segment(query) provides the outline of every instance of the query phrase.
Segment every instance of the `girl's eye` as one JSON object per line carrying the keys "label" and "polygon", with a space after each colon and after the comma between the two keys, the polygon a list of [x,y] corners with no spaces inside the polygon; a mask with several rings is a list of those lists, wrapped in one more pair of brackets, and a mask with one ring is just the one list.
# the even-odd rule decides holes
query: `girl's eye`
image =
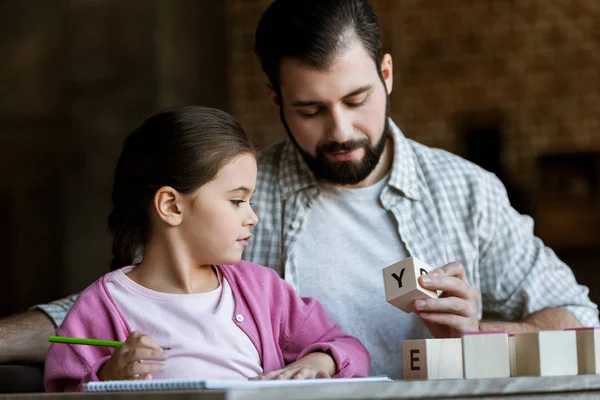
{"label": "girl's eye", "polygon": [[240,206],[240,204],[246,202],[243,200],[231,200],[232,203],[236,206]]}

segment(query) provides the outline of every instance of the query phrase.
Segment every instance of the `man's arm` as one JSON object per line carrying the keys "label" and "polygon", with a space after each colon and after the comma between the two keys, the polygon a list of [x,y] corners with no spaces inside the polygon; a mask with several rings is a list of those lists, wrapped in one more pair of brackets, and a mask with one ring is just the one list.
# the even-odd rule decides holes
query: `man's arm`
{"label": "man's arm", "polygon": [[43,362],[49,346],[48,337],[54,334],[56,327],[60,326],[78,296],[77,294],[46,304],[40,304],[23,313],[0,319],[0,363],[22,362],[31,363]]}
{"label": "man's arm", "polygon": [[504,186],[495,176],[488,173],[483,190],[484,206],[480,208],[478,231],[480,243],[480,263],[479,267],[483,313],[500,314],[501,320],[522,322],[529,326],[551,327],[594,326],[599,324],[597,306],[590,300],[588,288],[579,284],[569,267],[557,257],[555,253],[534,235],[533,220],[529,217],[521,215],[510,205]]}
{"label": "man's arm", "polygon": [[418,299],[413,302],[416,311],[432,334],[437,338],[458,337],[464,332],[471,331],[483,331],[506,330],[510,333],[518,333],[533,332],[543,330],[560,330],[568,328],[576,328],[584,326],[573,313],[562,307],[547,307],[531,314],[519,321],[486,320],[478,321],[477,303],[478,293],[467,284],[463,265],[454,261],[419,278],[421,286],[433,290],[439,290],[443,292],[441,297],[436,299]]}
{"label": "man's arm", "polygon": [[0,319],[0,363],[13,363],[17,362],[28,363],[43,363],[49,346],[48,337],[54,334],[56,329],[52,321],[43,311],[33,310]]}
{"label": "man's arm", "polygon": [[507,330],[510,333],[517,333],[536,332],[542,330],[560,330],[568,328],[577,328],[583,326],[575,316],[570,312],[562,308],[547,308],[532,314],[522,321],[518,322],[488,321],[482,321],[478,324],[481,331]]}
{"label": "man's arm", "polygon": [[[477,210],[480,258],[478,267],[480,291],[474,290],[468,283],[464,267],[459,262],[452,262],[419,278],[421,285],[427,289],[442,291],[439,299],[418,299],[414,304],[418,314],[435,337],[456,337],[466,331],[505,329],[511,332],[537,331],[541,329],[559,329],[586,326],[598,326],[598,307],[588,298],[588,289],[578,284],[571,270],[533,234],[533,220],[521,215],[511,207],[502,184],[495,176],[488,174],[482,182],[484,188]],[[516,322],[478,322],[481,313],[498,315],[498,320]]]}

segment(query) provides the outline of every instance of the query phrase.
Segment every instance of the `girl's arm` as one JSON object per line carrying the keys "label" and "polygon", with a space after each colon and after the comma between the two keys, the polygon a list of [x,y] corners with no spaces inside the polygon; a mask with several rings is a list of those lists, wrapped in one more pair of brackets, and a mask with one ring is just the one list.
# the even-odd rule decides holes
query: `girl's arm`
{"label": "girl's arm", "polygon": [[[314,367],[327,369],[331,367],[330,357],[335,364],[334,373],[330,376],[342,378],[368,376],[371,358],[369,353],[359,340],[342,332],[340,326],[332,321],[322,304],[316,299],[299,297],[287,282],[281,281],[287,302],[285,306],[289,313],[282,314],[280,343],[286,364],[291,363]],[[357,314],[356,318],[361,318]]]}
{"label": "girl's arm", "polygon": [[[70,309],[65,319],[57,331],[57,335],[71,337],[125,341],[129,333],[126,324],[120,317],[107,297],[101,278],[85,290]],[[80,391],[82,383],[99,380],[97,373],[107,360],[112,356],[114,349],[110,347],[53,343],[50,347],[46,358],[44,379],[46,391],[51,392]]]}
{"label": "girl's arm", "polygon": [[[89,364],[77,351],[72,345],[65,345],[53,344],[48,355],[45,378],[46,392],[63,392],[82,391],[85,383],[102,380],[119,380],[148,379],[152,377],[152,373],[165,371],[165,367],[163,363],[168,356],[155,341],[139,332],[133,332],[121,347],[113,350],[111,355],[102,357],[94,360],[93,365]],[[148,364],[143,361],[150,361]]]}
{"label": "girl's arm", "polygon": [[110,357],[110,354],[97,359],[94,365],[89,365],[87,361],[73,348],[73,345],[55,343],[50,346],[46,359],[44,377],[45,390],[48,392],[78,392],[83,390],[82,384],[93,381],[99,381],[97,373],[102,366]]}

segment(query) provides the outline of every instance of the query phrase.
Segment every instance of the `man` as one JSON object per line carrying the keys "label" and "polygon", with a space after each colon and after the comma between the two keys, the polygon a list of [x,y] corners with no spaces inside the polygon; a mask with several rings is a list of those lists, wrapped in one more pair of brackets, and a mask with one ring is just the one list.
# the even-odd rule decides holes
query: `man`
{"label": "man", "polygon": [[[392,56],[380,52],[380,25],[368,0],[276,0],[264,14],[257,29],[255,50],[268,77],[271,97],[278,109],[289,139],[268,149],[260,158],[257,190],[252,201],[261,220],[243,258],[273,268],[296,287],[301,295],[318,297],[344,329],[361,339],[373,356],[372,374],[402,377],[401,342],[405,339],[428,337],[455,337],[466,331],[501,329],[518,332],[599,324],[597,308],[587,297],[588,289],[577,284],[570,269],[532,234],[532,219],[519,215],[509,204],[504,188],[495,176],[458,157],[408,141],[387,115],[393,80]],[[421,279],[422,286],[444,292],[440,298],[416,302],[417,314],[405,314],[385,302],[381,269],[408,256],[418,257],[438,269]],[[29,312],[0,324],[0,339],[18,335],[31,348],[42,349],[38,332],[51,332],[51,323],[38,312]],[[66,300],[40,307],[59,324],[72,301]],[[481,321],[483,313],[497,316],[504,321]],[[0,346],[0,355],[7,352],[7,342]],[[19,354],[20,348],[9,350],[11,355]]]}

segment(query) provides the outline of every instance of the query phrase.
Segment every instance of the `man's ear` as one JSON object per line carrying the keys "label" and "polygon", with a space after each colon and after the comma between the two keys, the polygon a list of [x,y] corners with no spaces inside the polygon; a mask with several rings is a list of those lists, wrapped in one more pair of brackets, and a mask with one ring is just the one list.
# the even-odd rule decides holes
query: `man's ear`
{"label": "man's ear", "polygon": [[393,64],[391,55],[386,53],[383,57],[381,64],[381,70],[383,79],[387,89],[388,95],[392,93],[393,79]]}
{"label": "man's ear", "polygon": [[182,222],[183,214],[183,199],[180,193],[171,187],[167,186],[162,187],[155,193],[153,201],[154,211],[157,213],[158,217],[170,226],[177,226]]}
{"label": "man's ear", "polygon": [[279,96],[271,84],[267,83],[264,85],[265,91],[265,92],[270,101],[278,108],[280,107],[280,100]]}

